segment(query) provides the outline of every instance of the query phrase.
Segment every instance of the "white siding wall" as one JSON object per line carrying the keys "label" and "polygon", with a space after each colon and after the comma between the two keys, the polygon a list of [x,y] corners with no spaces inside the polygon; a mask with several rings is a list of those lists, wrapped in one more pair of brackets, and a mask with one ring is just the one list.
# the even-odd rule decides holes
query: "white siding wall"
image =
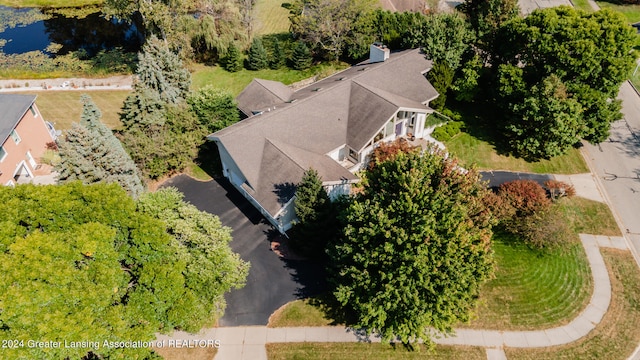
{"label": "white siding wall", "polygon": [[346,184],[326,185],[325,188],[326,191],[332,201],[343,195],[348,195],[350,194],[351,184],[347,183]]}

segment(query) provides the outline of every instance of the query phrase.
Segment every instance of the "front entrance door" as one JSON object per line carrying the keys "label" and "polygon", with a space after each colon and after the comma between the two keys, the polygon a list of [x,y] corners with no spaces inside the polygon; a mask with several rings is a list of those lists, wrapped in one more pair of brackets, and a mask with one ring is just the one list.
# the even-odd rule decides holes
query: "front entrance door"
{"label": "front entrance door", "polygon": [[403,122],[400,122],[395,125],[395,134],[396,136],[400,136],[403,135]]}

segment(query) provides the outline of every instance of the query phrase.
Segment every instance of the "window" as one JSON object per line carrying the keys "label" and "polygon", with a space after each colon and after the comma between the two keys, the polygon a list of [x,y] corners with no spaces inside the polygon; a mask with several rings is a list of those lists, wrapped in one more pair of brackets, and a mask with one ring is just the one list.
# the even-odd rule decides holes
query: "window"
{"label": "window", "polygon": [[16,131],[17,130],[13,130],[10,135],[11,137],[14,141],[16,145],[20,143],[21,142],[21,138],[20,137]]}
{"label": "window", "polygon": [[32,105],[29,109],[34,117],[37,117],[38,115],[34,107]]}
{"label": "window", "polygon": [[358,152],[350,148],[349,151],[349,157],[357,161],[359,161]]}
{"label": "window", "polygon": [[1,145],[0,147],[0,162],[2,162],[7,155],[7,153]]}
{"label": "window", "polygon": [[416,113],[414,111],[411,116],[409,122],[409,126],[414,126],[415,124],[416,117]]}
{"label": "window", "polygon": [[394,123],[393,119],[387,123],[385,127],[385,137],[389,136],[393,134],[394,134]]}

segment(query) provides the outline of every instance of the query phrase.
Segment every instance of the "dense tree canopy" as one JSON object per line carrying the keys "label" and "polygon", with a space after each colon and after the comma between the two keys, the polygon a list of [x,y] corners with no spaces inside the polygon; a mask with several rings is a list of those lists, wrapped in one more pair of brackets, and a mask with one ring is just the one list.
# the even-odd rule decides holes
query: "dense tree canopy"
{"label": "dense tree canopy", "polygon": [[436,62],[446,62],[452,70],[457,70],[461,63],[463,55],[468,49],[474,38],[474,35],[465,19],[461,16],[457,14],[451,14],[443,13],[441,14],[435,14],[427,17],[427,22],[422,30],[422,39],[421,44],[425,52],[428,59],[432,59]]}
{"label": "dense tree canopy", "polygon": [[[569,146],[583,138],[595,143],[607,139],[610,123],[621,118],[619,101],[615,100],[621,83],[626,79],[633,65],[634,58],[631,52],[636,35],[622,15],[608,10],[586,13],[567,7],[558,7],[534,11],[531,15],[508,22],[498,30],[492,67],[495,71],[497,84],[496,93],[497,102],[508,115],[506,129],[512,130],[535,126],[518,124],[522,122],[530,122],[532,118],[542,119],[553,113],[556,133],[553,137],[555,144],[544,145],[549,140],[545,131],[525,134],[519,130],[511,133],[511,141],[518,153],[529,146],[521,141],[540,143],[533,152],[523,156],[548,157],[565,152]],[[550,104],[544,105],[548,100],[550,82],[555,83],[553,93],[559,96],[553,97]],[[569,103],[578,102],[580,110]],[[526,99],[525,106],[518,105]]]}
{"label": "dense tree canopy", "polygon": [[333,59],[337,59],[342,53],[348,41],[353,41],[363,35],[355,33],[360,17],[367,17],[373,8],[374,0],[294,0],[291,5],[290,10],[291,32],[297,37],[312,45],[313,50],[321,54],[326,54]]}
{"label": "dense tree canopy", "polygon": [[250,27],[250,13],[253,3],[249,1],[248,6],[246,1],[226,0],[136,0],[132,1],[112,0],[104,0],[103,11],[107,16],[113,16],[123,19],[130,20],[133,16],[140,15],[147,32],[167,41],[170,48],[185,56],[191,56],[194,52],[201,57],[208,58],[207,52],[213,52],[212,57],[216,57],[221,53],[225,53],[231,43],[238,41],[245,43]]}
{"label": "dense tree canopy", "polygon": [[219,315],[224,307],[222,293],[243,284],[247,266],[228,250],[229,229],[221,226],[217,219],[197,211],[191,206],[183,203],[176,193],[169,191],[145,195],[138,206],[117,184],[83,185],[78,182],[56,186],[41,186],[27,185],[0,188],[0,267],[3,274],[0,278],[0,338],[45,341],[98,341],[99,348],[47,348],[25,346],[1,352],[4,359],[81,358],[90,352],[98,358],[152,358],[150,347],[118,348],[101,346],[104,341],[151,341],[157,332],[167,332],[175,329],[196,330],[212,320],[212,315]]}
{"label": "dense tree canopy", "polygon": [[489,244],[493,219],[481,200],[488,194],[474,170],[464,171],[456,166],[456,161],[433,149],[422,156],[419,152],[400,153],[394,158],[378,163],[364,175],[362,191],[357,195],[344,214],[345,227],[343,237],[329,245],[328,252],[331,259],[331,279],[335,286],[334,294],[346,313],[355,316],[355,325],[388,339],[398,336],[405,343],[421,339],[429,341],[428,327],[432,327],[440,331],[450,331],[453,324],[467,319],[478,295],[480,285],[492,273],[492,257]]}

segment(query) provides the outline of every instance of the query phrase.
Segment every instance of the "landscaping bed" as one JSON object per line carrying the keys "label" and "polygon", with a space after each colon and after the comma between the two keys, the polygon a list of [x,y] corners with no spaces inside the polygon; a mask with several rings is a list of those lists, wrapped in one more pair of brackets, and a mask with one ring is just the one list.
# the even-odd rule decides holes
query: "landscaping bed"
{"label": "landscaping bed", "polygon": [[266,345],[269,360],[301,359],[310,360],[327,360],[378,359],[434,359],[461,360],[486,359],[486,353],[484,349],[479,347],[453,346],[436,345],[434,351],[430,352],[422,346],[417,346],[415,351],[410,351],[399,344],[394,345],[375,343],[274,343]]}

